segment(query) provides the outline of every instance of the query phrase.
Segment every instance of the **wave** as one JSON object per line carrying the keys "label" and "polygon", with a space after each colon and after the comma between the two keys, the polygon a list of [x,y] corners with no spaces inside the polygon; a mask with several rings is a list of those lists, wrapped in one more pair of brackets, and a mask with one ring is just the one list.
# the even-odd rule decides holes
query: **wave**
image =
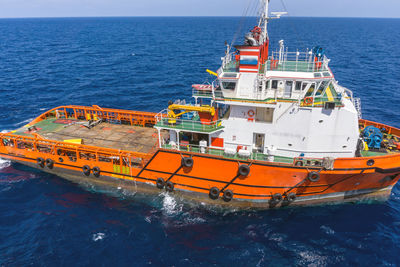
{"label": "wave", "polygon": [[105,238],[105,234],[103,233],[95,233],[97,234],[93,234],[92,239],[94,242],[100,241],[104,239]]}
{"label": "wave", "polygon": [[0,158],[0,170],[8,167],[11,165],[11,161],[3,159]]}
{"label": "wave", "polygon": [[15,126],[19,127],[25,125],[29,123],[36,118],[29,118],[31,119],[27,119],[25,120],[15,124]]}
{"label": "wave", "polygon": [[178,205],[176,199],[171,195],[166,192],[162,193],[161,195],[164,197],[162,203],[163,206],[162,209],[167,215],[171,216],[176,215],[182,212],[182,205]]}

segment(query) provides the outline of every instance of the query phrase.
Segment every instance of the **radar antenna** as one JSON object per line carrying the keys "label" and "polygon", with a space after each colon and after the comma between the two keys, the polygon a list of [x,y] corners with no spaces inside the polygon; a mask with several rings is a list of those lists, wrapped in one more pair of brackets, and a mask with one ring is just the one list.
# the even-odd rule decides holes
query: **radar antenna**
{"label": "radar antenna", "polygon": [[282,17],[280,16],[286,15],[289,13],[287,12],[271,12],[271,17],[269,14],[269,6],[270,0],[261,0],[264,7],[263,12],[260,18],[259,25],[259,27],[263,27],[263,40],[264,42],[268,40],[269,39],[268,32],[268,24],[269,20],[274,19],[278,19]]}

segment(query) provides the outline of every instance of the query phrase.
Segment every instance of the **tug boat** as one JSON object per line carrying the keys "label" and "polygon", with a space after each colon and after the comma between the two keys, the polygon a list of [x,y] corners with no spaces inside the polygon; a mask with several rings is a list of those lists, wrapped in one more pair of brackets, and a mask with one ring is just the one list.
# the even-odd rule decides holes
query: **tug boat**
{"label": "tug boat", "polygon": [[339,85],[328,65],[330,61],[320,46],[305,52],[289,52],[283,41],[279,41],[279,49],[271,52],[267,27],[270,20],[282,16],[283,12],[269,12],[269,0],[263,0],[259,23],[245,36],[243,44],[232,47],[228,45],[221,67],[215,72],[206,70],[216,78],[212,83],[192,85],[194,104],[188,104],[184,101],[171,101],[165,110],[155,113],[105,108],[77,106],[61,106],[48,111],[21,128],[0,135],[0,157],[36,168],[80,184],[104,186],[134,192],[157,193],[165,191],[193,200],[208,204],[245,208],[265,208],[388,199],[392,189],[400,178],[400,129],[361,119],[361,105],[359,99],[353,97],[352,91]]}

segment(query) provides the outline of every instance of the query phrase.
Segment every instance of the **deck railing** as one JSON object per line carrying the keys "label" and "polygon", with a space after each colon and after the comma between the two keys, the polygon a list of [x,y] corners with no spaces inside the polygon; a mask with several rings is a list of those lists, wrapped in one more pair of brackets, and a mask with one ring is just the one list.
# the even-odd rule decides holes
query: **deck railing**
{"label": "deck railing", "polygon": [[70,162],[76,162],[82,160],[97,162],[117,164],[122,168],[125,166],[131,166],[139,168],[143,167],[146,162],[151,158],[152,154],[129,151],[98,147],[57,141],[44,139],[36,137],[23,136],[7,133],[0,133],[0,149],[6,152],[10,155],[27,155],[22,151],[26,151],[32,155],[32,152],[36,157],[51,158],[56,162],[63,162],[67,160]]}
{"label": "deck railing", "polygon": [[163,117],[158,117],[158,121],[156,125],[154,126],[158,127],[172,129],[185,130],[197,132],[202,132],[209,133],[224,128],[222,125],[222,120],[205,122],[195,120],[175,119]]}
{"label": "deck railing", "polygon": [[[221,156],[227,158],[241,160],[253,160],[270,162],[268,155],[262,153],[256,152],[251,152],[249,157],[240,156],[238,153],[230,154],[226,153],[223,148],[201,147],[203,146],[193,145],[182,142],[174,145],[168,144],[162,144],[161,148],[168,149],[172,149],[184,152],[189,152],[207,154],[217,156]],[[294,164],[293,158],[282,157],[274,156],[273,162],[278,163]]]}
{"label": "deck railing", "polygon": [[30,123],[34,124],[47,118],[52,117],[68,119],[91,120],[102,120],[107,122],[141,126],[151,126],[155,125],[157,121],[155,120],[156,113],[148,112],[132,111],[116,109],[104,108],[97,106],[90,107],[70,105],[71,106],[61,106],[48,111],[37,118]]}
{"label": "deck railing", "polygon": [[193,88],[192,91],[192,95],[195,97],[199,97],[216,98],[224,98],[224,96],[221,90],[200,90]]}
{"label": "deck railing", "polygon": [[285,52],[281,53],[277,52],[271,52],[268,60],[264,66],[265,69],[269,71],[280,71],[303,72],[318,72],[329,71],[328,65],[330,60],[325,56],[321,58],[316,60],[314,53],[304,52]]}

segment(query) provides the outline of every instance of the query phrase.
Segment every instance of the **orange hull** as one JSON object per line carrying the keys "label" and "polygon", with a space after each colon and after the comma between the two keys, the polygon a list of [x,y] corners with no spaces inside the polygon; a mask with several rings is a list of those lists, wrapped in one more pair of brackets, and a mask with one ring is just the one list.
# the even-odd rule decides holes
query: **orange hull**
{"label": "orange hull", "polygon": [[[83,183],[89,182],[95,184],[119,187],[125,187],[130,190],[142,190],[156,192],[164,190],[166,181],[170,183],[172,191],[200,201],[216,204],[243,207],[266,208],[290,205],[307,205],[319,203],[354,201],[366,199],[384,199],[389,196],[392,188],[400,178],[400,153],[370,158],[363,157],[357,158],[345,158],[335,159],[333,170],[327,170],[320,167],[300,167],[293,164],[273,163],[251,160],[237,160],[206,154],[187,152],[165,149],[159,149],[151,154],[100,148],[54,141],[10,134],[0,134],[0,157],[38,168],[76,182]],[[76,150],[78,156],[73,161],[66,155],[57,154],[59,148]],[[105,162],[99,159],[99,153],[121,159],[118,164],[111,162]],[[240,165],[249,165],[250,173],[245,176],[237,174]],[[181,160],[186,157],[193,158],[193,167],[184,167]],[[232,198],[229,202],[223,199],[223,193],[229,190],[233,193]],[[213,201],[210,196],[210,188],[217,188],[219,193]],[[319,174],[319,180],[312,182],[309,178],[311,171]],[[92,158],[80,157],[80,151],[89,152],[96,156]],[[400,135],[400,129],[384,126],[393,134]],[[51,160],[51,166],[47,166],[37,159]],[[33,144],[27,148],[19,146],[20,142]],[[367,125],[383,126],[372,122],[361,121]],[[50,148],[46,151],[40,151],[39,147],[46,145]],[[157,181],[161,178],[164,183],[157,187]],[[89,167],[89,173],[83,171],[83,166]],[[276,194],[281,195],[282,199],[275,199]]]}

